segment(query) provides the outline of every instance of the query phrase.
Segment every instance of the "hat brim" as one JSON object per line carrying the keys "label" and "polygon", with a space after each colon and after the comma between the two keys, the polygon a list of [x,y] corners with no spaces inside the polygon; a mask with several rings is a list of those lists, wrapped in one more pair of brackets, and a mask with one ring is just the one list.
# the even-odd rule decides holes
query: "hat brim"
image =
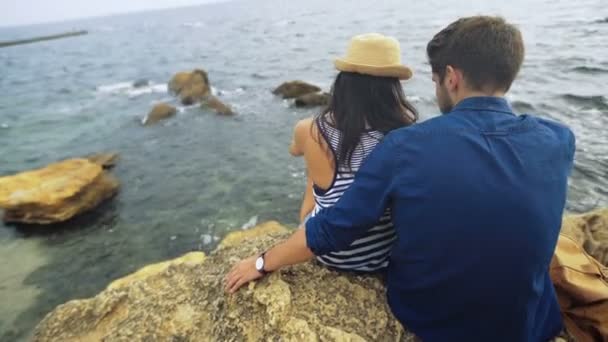
{"label": "hat brim", "polygon": [[337,58],[334,62],[336,68],[341,71],[348,72],[352,72],[369,75],[383,77],[395,77],[401,80],[406,80],[411,78],[413,74],[412,70],[408,67],[404,65],[377,66],[358,64],[352,63],[345,60],[341,58]]}

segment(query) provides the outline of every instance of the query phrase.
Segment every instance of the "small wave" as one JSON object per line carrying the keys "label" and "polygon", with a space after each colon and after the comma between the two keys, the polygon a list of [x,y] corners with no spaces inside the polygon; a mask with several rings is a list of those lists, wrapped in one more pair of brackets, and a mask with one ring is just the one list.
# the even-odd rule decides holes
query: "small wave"
{"label": "small wave", "polygon": [[202,234],[201,236],[200,234],[200,239],[203,244],[204,245],[208,245],[214,242],[216,242],[220,240],[220,237],[214,235],[206,234]]}
{"label": "small wave", "polygon": [[524,101],[517,100],[511,102],[512,107],[514,108],[516,112],[521,113],[531,112],[535,109],[533,105],[529,103]]}
{"label": "small wave", "polygon": [[596,20],[593,22],[598,23],[604,23],[604,24],[608,23],[608,17],[604,17],[606,18]]}
{"label": "small wave", "polygon": [[602,115],[603,113],[603,111],[599,109],[595,108],[591,108],[589,109],[585,109],[581,110],[582,115],[583,114],[596,115]]}
{"label": "small wave", "polygon": [[245,230],[250,229],[256,226],[258,221],[258,216],[253,216],[240,228],[243,230]]}
{"label": "small wave", "polygon": [[149,86],[137,88],[134,88],[127,91],[129,98],[133,98],[144,94],[157,93],[164,93],[168,91],[168,89],[167,84],[150,84]]}
{"label": "small wave", "polygon": [[282,27],[295,24],[297,22],[294,20],[282,20],[274,23],[274,26],[277,26]]}
{"label": "small wave", "polygon": [[304,178],[306,176],[305,172],[292,172],[291,175],[292,178]]}
{"label": "small wave", "polygon": [[406,99],[414,103],[419,103],[424,101],[424,98],[420,96],[410,95],[411,96],[406,96]]}
{"label": "small wave", "polygon": [[199,21],[195,22],[190,22],[182,23],[181,26],[183,27],[196,28],[203,27],[204,25],[204,23]]}
{"label": "small wave", "polygon": [[253,73],[252,72],[251,77],[255,79],[260,79],[264,80],[266,79],[270,79],[270,77],[260,73]]}
{"label": "small wave", "polygon": [[128,89],[132,87],[133,83],[134,82],[120,82],[114,84],[98,86],[97,91],[101,93],[113,93]]}
{"label": "small wave", "polygon": [[211,91],[213,95],[224,97],[230,97],[241,94],[245,92],[245,88],[239,87],[233,90],[227,90],[217,89],[212,87]]}
{"label": "small wave", "polygon": [[5,129],[7,129],[11,127],[6,123],[2,123],[1,125],[0,123],[0,128]]}
{"label": "small wave", "polygon": [[589,96],[583,96],[571,94],[561,95],[563,99],[575,105],[583,107],[580,109],[586,109],[595,108],[601,110],[608,110],[608,101],[605,97],[601,95]]}
{"label": "small wave", "polygon": [[586,74],[597,74],[608,73],[608,69],[597,67],[582,66],[578,66],[570,69],[571,71]]}
{"label": "small wave", "polygon": [[95,31],[104,32],[112,32],[116,31],[116,28],[111,26],[102,26],[95,28]]}
{"label": "small wave", "polygon": [[152,82],[149,82],[145,85],[138,81],[132,82],[120,82],[113,84],[107,85],[103,85],[96,88],[97,92],[103,94],[107,94],[118,95],[122,94],[126,95],[130,98],[138,97],[145,94],[158,93],[164,93],[168,91],[167,84],[156,84]]}

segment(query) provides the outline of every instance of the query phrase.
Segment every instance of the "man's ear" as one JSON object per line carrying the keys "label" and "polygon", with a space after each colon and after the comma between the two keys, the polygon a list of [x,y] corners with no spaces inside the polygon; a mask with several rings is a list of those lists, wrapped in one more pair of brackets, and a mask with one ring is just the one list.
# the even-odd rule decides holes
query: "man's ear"
{"label": "man's ear", "polygon": [[463,76],[461,71],[452,67],[451,65],[447,65],[446,67],[445,78],[444,84],[447,89],[452,92],[457,92],[458,88],[462,86]]}

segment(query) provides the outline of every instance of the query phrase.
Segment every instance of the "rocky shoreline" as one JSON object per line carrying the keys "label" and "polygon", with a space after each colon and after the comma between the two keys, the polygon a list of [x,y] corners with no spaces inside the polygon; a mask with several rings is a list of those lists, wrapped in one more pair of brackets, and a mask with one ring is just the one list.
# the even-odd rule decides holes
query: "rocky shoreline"
{"label": "rocky shoreline", "polygon": [[[260,340],[305,341],[417,341],[416,337],[403,328],[391,314],[384,298],[384,286],[381,278],[334,272],[311,262],[278,271],[230,296],[223,292],[223,277],[235,261],[266,248],[289,235],[289,229],[276,222],[267,222],[249,230],[230,233],[209,257],[197,251],[163,263],[147,266],[135,273],[115,281],[94,298],[71,301],[56,308],[35,329],[33,341],[51,341],[255,341]],[[584,246],[589,253],[606,265],[608,244],[608,209],[600,209],[586,214],[565,216],[561,232],[573,237]],[[555,341],[572,340],[564,335]]]}

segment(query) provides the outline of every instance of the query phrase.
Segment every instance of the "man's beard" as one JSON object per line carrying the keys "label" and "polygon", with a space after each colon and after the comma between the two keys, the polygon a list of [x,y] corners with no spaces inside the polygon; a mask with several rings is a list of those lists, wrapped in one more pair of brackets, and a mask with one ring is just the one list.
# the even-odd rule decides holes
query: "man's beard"
{"label": "man's beard", "polygon": [[437,102],[440,110],[442,114],[446,114],[453,110],[453,104],[449,96],[448,95],[447,89],[442,85],[439,87],[439,91],[437,95]]}

